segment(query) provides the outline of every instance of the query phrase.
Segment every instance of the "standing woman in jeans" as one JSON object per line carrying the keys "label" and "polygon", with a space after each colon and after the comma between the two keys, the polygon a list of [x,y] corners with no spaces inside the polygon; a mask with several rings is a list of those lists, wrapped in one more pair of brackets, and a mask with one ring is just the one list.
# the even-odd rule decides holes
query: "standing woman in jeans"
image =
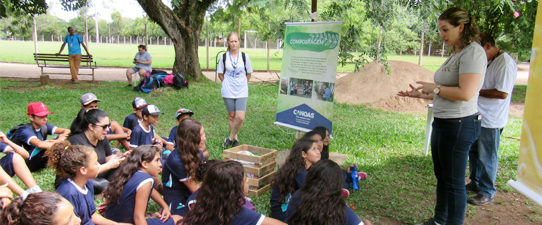
{"label": "standing woman in jeans", "polygon": [[66,44],[68,44],[69,54],[69,58],[70,72],[72,76],[71,81],[75,83],[79,82],[78,77],[78,73],[82,57],[80,45],[82,45],[86,52],[88,56],[92,57],[82,39],[79,34],[75,34],[74,28],[70,26],[68,29],[69,35],[66,36],[60,50],[56,55],[60,55],[62,52]]}
{"label": "standing woman in jeans", "polygon": [[465,176],[469,150],[480,134],[481,124],[477,108],[478,95],[482,85],[487,65],[487,58],[484,50],[477,41],[479,37],[478,26],[468,12],[458,6],[448,9],[439,16],[438,27],[440,31],[440,36],[448,46],[452,47],[453,53],[435,73],[434,78],[435,83],[417,82],[420,86],[416,87],[410,85],[411,90],[398,92],[399,96],[429,99],[433,99],[434,120],[431,141],[432,156],[434,167],[434,171],[437,181],[435,216],[422,224],[439,224],[454,225],[463,224],[467,200],[465,185]]}
{"label": "standing woman in jeans", "polygon": [[225,103],[228,113],[228,118],[230,133],[228,137],[224,140],[223,147],[225,148],[239,146],[239,141],[237,136],[243,124],[245,119],[248,94],[248,82],[250,79],[253,71],[250,60],[247,54],[243,53],[239,50],[240,39],[237,33],[232,32],[227,36],[228,51],[220,57],[217,68],[217,72],[222,84],[221,93]]}

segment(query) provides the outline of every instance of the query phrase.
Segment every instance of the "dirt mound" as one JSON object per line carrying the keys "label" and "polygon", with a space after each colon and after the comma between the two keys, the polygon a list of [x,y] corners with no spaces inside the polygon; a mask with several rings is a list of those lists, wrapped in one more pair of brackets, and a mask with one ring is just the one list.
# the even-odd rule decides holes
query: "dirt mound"
{"label": "dirt mound", "polygon": [[426,112],[425,106],[433,101],[428,100],[400,97],[396,94],[401,90],[409,90],[409,84],[415,84],[416,81],[422,81],[433,82],[433,77],[434,73],[420,66],[411,63],[400,61],[389,61],[391,68],[391,74],[387,74],[384,66],[376,63],[367,64],[364,69],[357,73],[352,73],[340,78],[336,82],[336,90],[335,97],[337,101],[352,104],[361,104],[368,103],[373,107],[389,111],[402,112]]}

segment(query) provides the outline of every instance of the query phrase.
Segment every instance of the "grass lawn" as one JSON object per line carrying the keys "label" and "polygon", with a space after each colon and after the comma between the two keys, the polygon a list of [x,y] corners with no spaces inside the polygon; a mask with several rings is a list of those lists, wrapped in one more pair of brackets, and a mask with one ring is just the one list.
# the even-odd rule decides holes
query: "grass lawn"
{"label": "grass lawn", "polygon": [[[137,45],[133,44],[99,44],[91,43],[88,47],[98,66],[125,67],[133,67],[132,60],[137,51]],[[0,56],[0,62],[15,62],[31,64],[35,63],[33,57],[34,47],[34,43],[30,41],[0,41],[0,49],[2,53]],[[149,52],[153,58],[153,68],[171,68],[174,62],[174,47],[169,45],[149,45]],[[254,70],[267,70],[267,49],[247,49],[246,53],[249,55]],[[445,60],[447,58],[431,56],[432,57],[423,56],[423,67],[435,72]],[[40,53],[58,53],[62,42],[38,42],[38,49]],[[281,70],[282,50],[270,49],[270,69],[279,71]],[[222,47],[211,48],[209,50],[209,68],[212,69],[216,68],[216,62],[217,54],[221,51],[227,50]],[[403,55],[390,55],[387,59],[405,61],[417,64],[419,56]],[[206,57],[206,47],[200,47],[198,52],[199,56],[200,64],[203,70],[207,68]],[[354,70],[354,64],[349,64],[344,67],[338,66],[337,72],[350,72]],[[67,47],[64,48],[63,54],[69,53]],[[85,54],[83,48],[81,53]]]}
{"label": "grass lawn", "polygon": [[[401,114],[372,109],[368,107],[334,103],[334,138],[330,146],[331,151],[350,155],[345,164],[356,163],[361,171],[367,172],[368,178],[361,182],[361,191],[354,192],[345,200],[350,204],[354,204],[356,213],[362,218],[368,218],[373,222],[388,220],[415,223],[432,216],[436,181],[433,174],[431,156],[423,156],[425,114]],[[23,82],[19,80],[2,79],[0,101],[4,104],[0,119],[0,131],[6,132],[15,125],[28,122],[26,107],[29,102],[38,101],[44,102],[54,114],[49,116],[49,123],[61,127],[68,127],[80,108],[79,97],[86,92],[93,92],[103,101],[98,105],[109,114],[111,119],[122,122],[125,116],[132,112],[131,101],[137,96],[142,96],[151,104],[156,104],[165,114],[161,116],[156,132],[164,136],[168,134],[171,127],[175,126],[174,113],[181,106],[195,111],[194,118],[203,123],[207,136],[207,145],[213,159],[222,158],[221,143],[228,132],[226,111],[220,93],[220,84],[207,81],[192,83],[189,89],[179,91],[169,88],[162,88],[148,95],[134,92],[130,89],[122,88],[123,84],[115,82],[70,84],[64,83],[41,87],[38,82]],[[242,144],[247,144],[279,150],[290,148],[294,142],[295,130],[274,125],[277,99],[277,87],[269,84],[251,84],[246,121],[239,136]],[[516,179],[519,141],[507,138],[501,138],[500,165],[497,183],[498,191],[505,193],[513,190],[505,183],[511,179]],[[54,175],[52,169],[46,169],[34,175],[39,185],[46,191],[53,191]],[[504,130],[503,136],[520,137],[522,118],[511,116],[509,125]],[[269,215],[269,204],[270,192],[254,199],[257,211]],[[540,213],[534,215],[540,217]]]}

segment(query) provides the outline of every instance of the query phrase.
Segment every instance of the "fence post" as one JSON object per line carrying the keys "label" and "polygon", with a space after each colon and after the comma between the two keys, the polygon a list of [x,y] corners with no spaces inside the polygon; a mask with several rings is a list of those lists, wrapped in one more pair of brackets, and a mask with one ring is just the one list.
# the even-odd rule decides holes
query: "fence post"
{"label": "fence post", "polygon": [[51,42],[55,41],[53,39],[53,35],[51,33]]}
{"label": "fence post", "polygon": [[136,36],[136,45],[139,45],[139,41],[138,43],[139,39],[139,36]]}

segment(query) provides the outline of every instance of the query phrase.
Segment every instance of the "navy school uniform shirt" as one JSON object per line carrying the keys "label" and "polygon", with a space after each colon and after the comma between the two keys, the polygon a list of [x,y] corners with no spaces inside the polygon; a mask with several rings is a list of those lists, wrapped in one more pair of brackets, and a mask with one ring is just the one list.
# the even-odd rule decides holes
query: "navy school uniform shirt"
{"label": "navy school uniform shirt", "polygon": [[[184,182],[192,178],[187,175],[187,174],[183,163],[181,159],[180,154],[177,147],[167,158],[163,166],[162,177],[163,189],[163,193],[164,199],[170,208],[171,213],[178,215],[185,216],[186,210],[187,210],[185,204],[187,200],[192,193],[188,188],[183,182]],[[203,154],[200,149],[200,160],[204,160]]]}
{"label": "navy school uniform shirt", "polygon": [[[292,201],[289,205],[286,214],[286,218],[283,222],[288,223],[288,221],[291,216],[294,212],[296,208],[300,203],[301,197],[302,197],[304,193],[302,191],[298,190],[294,194],[291,199]],[[350,208],[345,205],[345,209],[346,221],[341,225],[356,225],[363,224],[362,222],[356,214]],[[316,225],[319,223],[313,223]]]}
{"label": "navy school uniform shirt", "polygon": [[123,125],[123,127],[127,128],[131,130],[133,130],[138,123],[139,125],[139,121],[136,114],[134,112],[126,117],[125,118]]}
{"label": "navy school uniform shirt", "polygon": [[130,142],[130,147],[135,147],[133,148],[143,145],[151,145],[153,144],[154,136],[154,129],[153,124],[149,125],[149,130],[147,130],[143,127],[141,123],[140,123],[136,125],[136,126],[132,131]]}
{"label": "navy school uniform shirt", "polygon": [[[154,187],[154,180],[151,175],[140,171],[135,172],[130,179],[125,185],[118,201],[106,207],[105,212],[105,218],[121,223],[128,223],[135,224],[134,215],[136,200],[136,194],[140,187],[150,182]],[[170,217],[166,223],[162,223],[158,217],[153,219],[147,219],[147,224],[169,224],[173,225],[174,223],[173,219]],[[151,189],[148,197],[150,200],[153,189]]]}
{"label": "navy school uniform shirt", "polygon": [[30,159],[44,149],[37,149],[35,152],[36,147],[30,143],[31,139],[36,138],[37,138],[42,141],[46,140],[47,139],[47,135],[52,135],[56,132],[57,127],[47,123],[46,125],[47,127],[47,133],[44,138],[40,132],[41,128],[36,130],[31,126],[25,126],[21,128],[13,135],[12,139],[14,143],[26,149],[30,154]]}
{"label": "navy school uniform shirt", "polygon": [[174,145],[176,141],[176,135],[178,127],[179,126],[176,126],[172,128],[170,132],[168,137],[167,144],[169,144]]}
{"label": "navy school uniform shirt", "polygon": [[70,179],[66,179],[58,188],[56,191],[58,193],[66,199],[73,205],[75,214],[81,219],[81,225],[93,225],[95,224],[91,221],[92,217],[96,210],[96,206],[94,202],[94,189],[91,180],[88,180],[87,184],[85,185],[85,189],[82,189]]}
{"label": "navy school uniform shirt", "polygon": [[[286,216],[286,212],[290,199],[290,198],[293,193],[290,193],[290,194],[287,198],[284,204],[279,203],[279,194],[278,185],[274,185],[272,191],[272,195],[270,200],[271,206],[271,217],[279,220],[284,221]],[[308,171],[306,168],[301,168],[298,173],[295,179],[296,185],[297,185],[296,190],[300,189],[303,185],[305,182]]]}
{"label": "navy school uniform shirt", "polygon": [[[13,165],[13,157],[16,153],[12,151],[13,152],[6,153],[0,160],[0,167],[11,177],[15,176],[15,173]],[[7,148],[8,149],[10,149],[12,148],[8,145],[0,142],[0,151],[5,152]]]}

